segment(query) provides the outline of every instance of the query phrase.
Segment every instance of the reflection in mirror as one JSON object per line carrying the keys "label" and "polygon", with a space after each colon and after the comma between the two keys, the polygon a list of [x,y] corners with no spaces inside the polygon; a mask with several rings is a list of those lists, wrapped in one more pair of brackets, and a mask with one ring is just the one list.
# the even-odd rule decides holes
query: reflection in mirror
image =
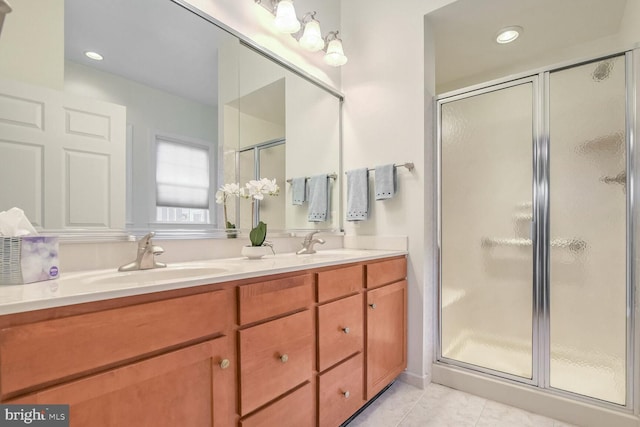
{"label": "reflection in mirror", "polygon": [[[258,216],[271,224],[270,230],[315,229],[340,230],[339,182],[332,183],[330,222],[314,224],[306,221],[306,211],[292,208],[286,178],[339,171],[339,97],[242,43],[237,38],[173,0],[104,1],[94,0],[51,0],[42,5],[19,1],[3,29],[0,53],[0,155],[7,165],[0,170],[1,182],[14,182],[17,175],[21,177],[17,185],[0,187],[0,211],[19,205],[40,231],[92,233],[122,230],[141,234],[149,230],[175,230],[183,237],[186,229],[196,233],[224,228],[221,206],[216,205],[214,194],[220,185],[261,175],[278,179],[282,194],[262,204]],[[228,210],[242,228],[249,229],[249,205],[230,200]],[[236,166],[248,148],[254,147],[253,163],[237,171]],[[103,61],[93,61],[84,55],[89,49],[103,55]],[[287,141],[266,151],[264,143]]]}
{"label": "reflection in mirror", "polygon": [[[228,93],[237,89],[237,60],[222,65],[218,59],[218,48],[231,50],[238,47],[238,39],[172,1],[139,0],[135,2],[86,0],[53,0],[45,7],[21,3],[16,6],[11,21],[7,20],[2,39],[4,55],[0,60],[2,129],[6,139],[0,145],[0,156],[15,166],[0,173],[4,183],[12,176],[26,176],[14,188],[0,188],[0,211],[19,205],[41,230],[142,230],[164,228],[183,228],[214,229],[218,223],[214,194],[225,164],[222,153],[237,150],[237,132],[222,133],[225,129],[218,125],[218,85],[222,83]],[[35,67],[16,56],[10,57],[11,47],[19,46],[21,51],[33,50],[35,56],[41,48],[39,33],[45,33],[47,61]],[[97,61],[86,57],[87,50],[102,54],[103,60]],[[220,75],[231,76],[229,82],[222,82]],[[42,27],[33,22],[47,22]]]}
{"label": "reflection in mirror", "polygon": [[[276,179],[281,188],[280,196],[262,200],[254,221],[261,220],[268,224],[270,230],[295,230],[316,229],[332,231],[341,229],[340,198],[340,154],[339,113],[341,100],[334,95],[307,81],[291,71],[279,66],[249,47],[241,45],[239,51],[239,99],[233,105],[238,107],[240,124],[238,173],[240,184],[258,177]],[[308,218],[309,203],[293,205],[290,184],[285,180],[300,177],[309,177],[321,174],[336,174],[338,178],[328,180],[328,213],[326,222],[311,222]],[[238,211],[240,228],[248,228],[251,223],[250,206],[241,206]],[[260,73],[251,71],[257,69]]]}

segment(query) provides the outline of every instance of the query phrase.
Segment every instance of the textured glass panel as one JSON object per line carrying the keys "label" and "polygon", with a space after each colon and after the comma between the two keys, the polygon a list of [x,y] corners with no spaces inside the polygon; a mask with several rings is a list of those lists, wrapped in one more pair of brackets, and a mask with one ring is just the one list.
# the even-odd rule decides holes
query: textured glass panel
{"label": "textured glass panel", "polygon": [[532,378],[532,328],[533,248],[529,233],[532,216],[532,84],[528,83],[447,103],[442,105],[441,190],[442,257],[441,262],[442,355],[448,358],[526,378]]}
{"label": "textured glass panel", "polygon": [[626,217],[625,120],[625,77],[624,56],[550,73],[550,237],[551,241],[550,286],[550,386],[620,404],[625,404],[626,320],[625,221]]}

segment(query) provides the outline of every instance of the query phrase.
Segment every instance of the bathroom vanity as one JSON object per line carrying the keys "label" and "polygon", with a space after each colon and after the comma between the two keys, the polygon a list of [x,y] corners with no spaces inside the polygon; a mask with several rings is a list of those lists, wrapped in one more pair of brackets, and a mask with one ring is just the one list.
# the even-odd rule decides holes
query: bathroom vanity
{"label": "bathroom vanity", "polygon": [[[164,279],[160,271],[151,279],[131,276],[134,285],[109,272],[71,274],[58,280],[56,297],[39,292],[18,298],[2,298],[0,322],[0,396],[2,403],[70,404],[71,426],[132,425],[176,426],[339,426],[401,373],[406,366],[406,341],[407,307],[406,256],[404,252],[335,250],[308,256],[280,255],[255,261],[239,259],[221,260],[195,266],[201,272],[189,277],[189,264],[181,265],[186,278]],[[82,293],[83,284],[95,287],[94,292]]]}

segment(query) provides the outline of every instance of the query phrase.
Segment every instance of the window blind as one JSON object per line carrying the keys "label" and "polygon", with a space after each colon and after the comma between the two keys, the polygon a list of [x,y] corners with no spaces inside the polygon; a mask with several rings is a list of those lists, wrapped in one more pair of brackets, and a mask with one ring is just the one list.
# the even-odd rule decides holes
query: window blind
{"label": "window blind", "polygon": [[209,205],[209,154],[207,148],[195,146],[157,138],[156,143],[156,206],[208,209]]}

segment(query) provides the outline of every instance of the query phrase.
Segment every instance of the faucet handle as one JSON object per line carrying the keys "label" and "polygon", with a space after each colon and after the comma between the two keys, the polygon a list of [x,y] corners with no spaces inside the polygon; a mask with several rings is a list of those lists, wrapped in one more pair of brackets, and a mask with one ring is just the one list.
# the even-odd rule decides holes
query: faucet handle
{"label": "faucet handle", "polygon": [[320,230],[316,230],[309,232],[305,237],[305,241],[311,241],[314,235],[318,233],[319,231]]}
{"label": "faucet handle", "polygon": [[140,239],[138,242],[139,247],[144,247],[150,244],[151,243],[151,239],[155,236],[155,232],[151,231],[142,237]]}

